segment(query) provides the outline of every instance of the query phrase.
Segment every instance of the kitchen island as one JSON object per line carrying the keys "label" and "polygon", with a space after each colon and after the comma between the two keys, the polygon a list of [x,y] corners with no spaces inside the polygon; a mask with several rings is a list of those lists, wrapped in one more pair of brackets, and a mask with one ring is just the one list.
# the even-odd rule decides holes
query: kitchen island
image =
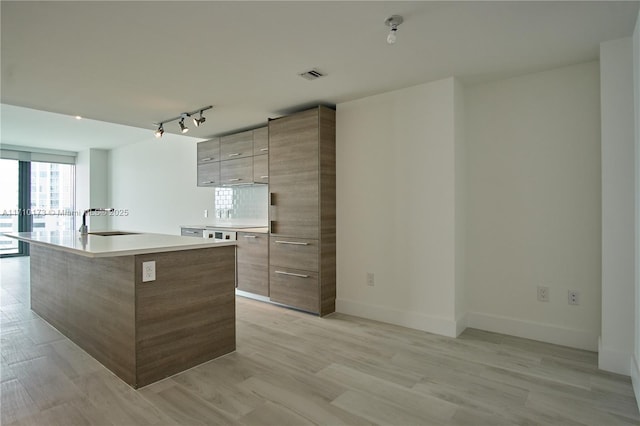
{"label": "kitchen island", "polygon": [[156,234],[106,232],[83,235],[78,232],[33,232],[4,234],[30,244],[31,309],[132,387],[141,387],[235,350],[235,242]]}

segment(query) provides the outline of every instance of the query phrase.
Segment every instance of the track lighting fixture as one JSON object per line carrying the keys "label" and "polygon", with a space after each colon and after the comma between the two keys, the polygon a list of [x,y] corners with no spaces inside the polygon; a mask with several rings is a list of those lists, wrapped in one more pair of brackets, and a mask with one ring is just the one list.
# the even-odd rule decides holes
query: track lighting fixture
{"label": "track lighting fixture", "polygon": [[191,117],[197,113],[199,113],[199,118],[193,118],[194,125],[198,127],[204,123],[207,119],[203,116],[203,112],[213,108],[212,106],[207,106],[195,110],[190,112],[182,112],[179,116],[168,119],[155,123],[154,124],[158,126],[157,130],[154,133],[156,138],[160,138],[164,135],[164,130],[163,125],[169,122],[179,120],[179,127],[182,134],[186,133],[190,130],[185,124],[185,118]]}
{"label": "track lighting fixture", "polygon": [[398,15],[392,15],[384,21],[385,25],[390,26],[390,31],[387,37],[387,44],[395,44],[397,37],[396,33],[399,25],[403,23],[403,17]]}
{"label": "track lighting fixture", "polygon": [[[180,120],[179,124],[181,131],[182,134],[187,133],[189,130],[189,128],[185,126],[184,121],[185,117],[183,116]],[[186,115],[188,114],[183,114]]]}
{"label": "track lighting fixture", "polygon": [[203,110],[201,110],[200,112],[200,116],[199,118],[195,118],[194,116],[193,121],[195,126],[198,127],[206,121],[206,118],[201,114],[203,114]]}
{"label": "track lighting fixture", "polygon": [[155,133],[155,137],[157,138],[161,138],[164,132],[163,125],[163,123],[160,123],[158,128]]}

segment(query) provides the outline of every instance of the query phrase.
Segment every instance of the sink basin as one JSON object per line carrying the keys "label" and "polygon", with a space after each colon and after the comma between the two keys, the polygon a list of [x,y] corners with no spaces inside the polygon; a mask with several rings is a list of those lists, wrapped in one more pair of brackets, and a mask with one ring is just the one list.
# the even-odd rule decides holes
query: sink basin
{"label": "sink basin", "polygon": [[133,235],[140,234],[138,233],[132,232],[116,231],[100,231],[98,232],[91,232],[87,233],[90,235],[107,236]]}

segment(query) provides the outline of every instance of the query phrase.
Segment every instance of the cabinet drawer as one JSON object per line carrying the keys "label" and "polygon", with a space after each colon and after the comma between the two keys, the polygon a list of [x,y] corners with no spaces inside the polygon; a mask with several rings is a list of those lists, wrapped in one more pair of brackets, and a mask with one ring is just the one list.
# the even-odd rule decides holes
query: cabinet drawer
{"label": "cabinet drawer", "polygon": [[253,178],[254,182],[259,183],[269,183],[268,159],[269,155],[259,155],[252,158],[254,159],[253,166]]}
{"label": "cabinet drawer", "polygon": [[253,156],[253,130],[248,131],[222,137],[220,140],[220,145],[221,161]]}
{"label": "cabinet drawer", "polygon": [[210,163],[197,164],[197,186],[215,186],[220,184],[220,162],[210,162]]}
{"label": "cabinet drawer", "polygon": [[237,263],[242,263],[260,265],[268,267],[268,234],[237,232]]}
{"label": "cabinet drawer", "polygon": [[270,287],[269,296],[271,301],[288,305],[308,312],[319,313],[319,290],[318,273],[274,266],[270,267]]}
{"label": "cabinet drawer", "polygon": [[221,171],[220,172],[220,183],[223,185],[230,185],[251,183],[253,179],[253,157],[247,157],[232,160],[222,161],[220,164]]}
{"label": "cabinet drawer", "polygon": [[318,240],[290,238],[271,236],[270,241],[270,264],[272,265],[310,271],[318,271],[318,259],[319,253]]}
{"label": "cabinet drawer", "polygon": [[269,149],[268,131],[268,127],[262,127],[264,128],[254,129],[253,134],[253,155],[255,156],[260,155],[267,154]]}
{"label": "cabinet drawer", "polygon": [[208,141],[197,143],[197,163],[200,164],[220,160],[220,138],[216,138]]}

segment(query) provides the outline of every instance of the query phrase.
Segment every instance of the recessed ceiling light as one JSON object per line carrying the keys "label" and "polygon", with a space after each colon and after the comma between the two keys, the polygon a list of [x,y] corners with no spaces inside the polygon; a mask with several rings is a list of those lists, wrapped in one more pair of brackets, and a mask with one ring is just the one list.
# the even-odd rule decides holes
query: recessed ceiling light
{"label": "recessed ceiling light", "polygon": [[82,118],[82,116],[76,115],[75,118],[77,120],[81,120]]}

